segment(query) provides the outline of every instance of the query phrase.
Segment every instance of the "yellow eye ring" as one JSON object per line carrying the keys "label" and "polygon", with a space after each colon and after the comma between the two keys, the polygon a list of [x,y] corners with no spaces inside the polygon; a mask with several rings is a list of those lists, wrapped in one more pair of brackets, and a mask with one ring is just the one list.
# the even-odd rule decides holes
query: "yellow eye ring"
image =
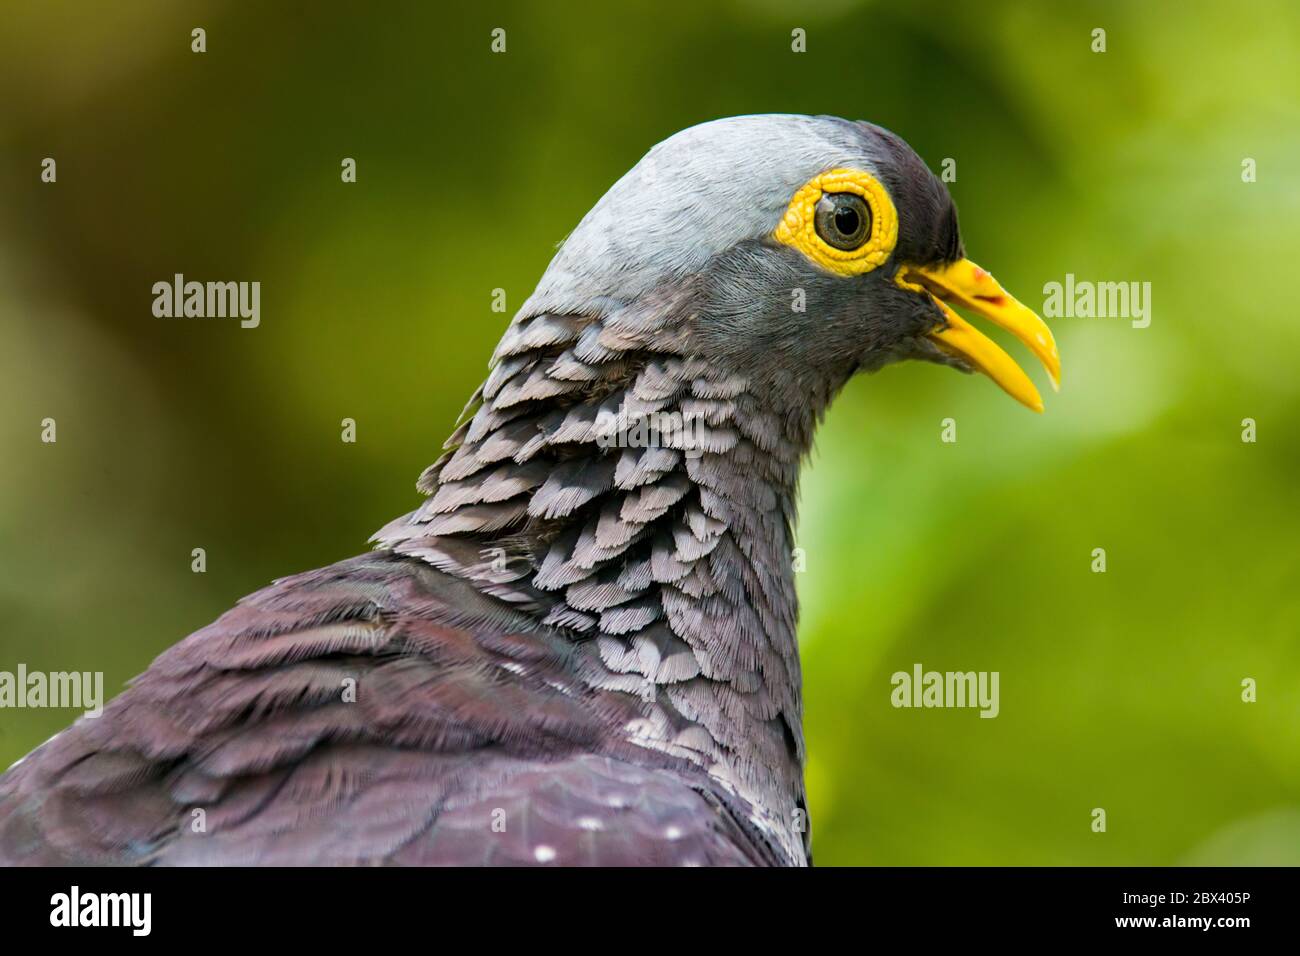
{"label": "yellow eye ring", "polygon": [[[895,248],[898,236],[898,219],[896,210],[886,190],[872,175],[860,170],[837,168],[820,174],[796,192],[772,237],[777,241],[796,249],[816,265],[830,272],[847,277],[865,274],[884,263]],[[870,209],[872,222],[871,233],[864,243],[854,249],[846,250],[833,247],[819,236],[816,229],[816,207],[825,194],[852,193],[861,197]]]}

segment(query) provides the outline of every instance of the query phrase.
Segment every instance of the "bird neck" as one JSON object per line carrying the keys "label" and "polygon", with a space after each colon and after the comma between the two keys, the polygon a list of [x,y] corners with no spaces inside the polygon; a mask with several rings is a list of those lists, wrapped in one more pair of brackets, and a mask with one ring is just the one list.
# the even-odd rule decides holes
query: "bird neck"
{"label": "bird neck", "polygon": [[804,803],[801,683],[796,633],[797,604],[792,565],[795,496],[800,462],[809,447],[820,402],[794,416],[769,407],[744,376],[686,356],[640,351],[633,336],[617,341],[608,320],[542,315],[514,324],[501,345],[492,374],[476,395],[477,409],[448,441],[448,452],[423,474],[419,487],[431,495],[421,508],[381,529],[379,545],[431,563],[569,636],[589,656],[588,679],[594,687],[638,694],[644,717],[623,730],[633,742],[694,761],[755,808],[753,821],[794,860],[803,860],[808,825]]}

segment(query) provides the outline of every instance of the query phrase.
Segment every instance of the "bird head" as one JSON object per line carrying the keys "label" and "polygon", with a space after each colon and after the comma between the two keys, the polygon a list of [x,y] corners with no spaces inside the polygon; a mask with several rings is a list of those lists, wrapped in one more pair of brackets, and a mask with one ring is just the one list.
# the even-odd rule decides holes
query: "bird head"
{"label": "bird head", "polygon": [[1043,402],[1029,377],[998,345],[955,311],[957,306],[1012,333],[1042,361],[1055,388],[1059,384],[1060,362],[1051,332],[1038,316],[1005,291],[989,273],[965,258],[954,203],[944,185],[901,138],[878,126],[831,117],[755,115],[717,120],[682,131],[656,146],[603,196],[565,241],[519,317],[546,314],[597,316],[616,353],[630,346],[695,356],[715,368],[736,372],[775,403],[808,406],[810,396],[831,396],[855,371],[874,370],[899,359],[916,358],[985,373],[1011,396],[1038,412]]}

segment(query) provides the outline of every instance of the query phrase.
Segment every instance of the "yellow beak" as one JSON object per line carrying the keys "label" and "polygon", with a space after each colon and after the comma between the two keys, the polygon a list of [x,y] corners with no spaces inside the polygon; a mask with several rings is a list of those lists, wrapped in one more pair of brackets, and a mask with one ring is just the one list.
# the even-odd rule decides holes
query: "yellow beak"
{"label": "yellow beak", "polygon": [[956,355],[989,377],[1011,396],[1036,412],[1043,412],[1043,402],[1035,386],[1026,374],[1004,350],[958,315],[947,303],[959,305],[1012,333],[1038,357],[1049,374],[1054,390],[1060,388],[1060,359],[1051,331],[1038,315],[1006,292],[988,272],[969,260],[963,259],[944,266],[928,267],[905,265],[899,269],[896,281],[901,287],[930,294],[944,313],[948,325],[929,333],[929,337],[950,353]]}

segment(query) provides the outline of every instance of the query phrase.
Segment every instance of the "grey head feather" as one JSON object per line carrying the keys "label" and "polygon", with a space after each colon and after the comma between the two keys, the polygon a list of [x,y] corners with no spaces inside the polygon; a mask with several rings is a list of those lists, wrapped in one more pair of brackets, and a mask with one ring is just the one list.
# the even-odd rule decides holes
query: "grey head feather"
{"label": "grey head feather", "polygon": [[602,196],[562,245],[519,315],[607,312],[657,287],[681,282],[704,271],[712,259],[741,243],[771,235],[796,190],[820,172],[841,166],[866,170],[885,183],[897,203],[922,213],[904,224],[899,251],[923,259],[931,253],[927,245],[952,243],[950,235],[929,236],[908,226],[926,224],[952,209],[947,191],[900,138],[876,125],[828,117],[764,113],[716,120],[685,129],[655,146]]}

